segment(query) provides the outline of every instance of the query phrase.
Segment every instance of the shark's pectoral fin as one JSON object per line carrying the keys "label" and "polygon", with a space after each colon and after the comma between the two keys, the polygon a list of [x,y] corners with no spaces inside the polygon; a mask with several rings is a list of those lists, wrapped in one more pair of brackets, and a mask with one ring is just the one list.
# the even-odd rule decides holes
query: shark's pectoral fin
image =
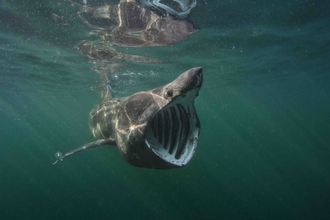
{"label": "shark's pectoral fin", "polygon": [[71,151],[66,153],[65,155],[62,155],[62,152],[59,152],[59,151],[55,153],[56,160],[53,164],[53,165],[57,163],[58,161],[62,161],[65,158],[81,151],[83,151],[92,148],[107,144],[115,144],[115,142],[113,140],[109,139],[99,139],[99,140],[92,142],[86,144]]}

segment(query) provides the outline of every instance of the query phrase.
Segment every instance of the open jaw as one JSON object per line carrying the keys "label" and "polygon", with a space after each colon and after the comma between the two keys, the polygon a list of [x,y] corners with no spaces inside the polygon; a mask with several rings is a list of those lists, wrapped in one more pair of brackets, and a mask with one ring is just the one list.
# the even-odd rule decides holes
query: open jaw
{"label": "open jaw", "polygon": [[169,104],[156,113],[152,120],[149,123],[146,129],[146,137],[145,141],[148,147],[151,148],[154,153],[163,160],[173,165],[181,167],[186,165],[190,160],[194,154],[196,148],[200,128],[200,124],[195,109],[193,101],[186,103],[182,96],[180,101],[177,100]]}

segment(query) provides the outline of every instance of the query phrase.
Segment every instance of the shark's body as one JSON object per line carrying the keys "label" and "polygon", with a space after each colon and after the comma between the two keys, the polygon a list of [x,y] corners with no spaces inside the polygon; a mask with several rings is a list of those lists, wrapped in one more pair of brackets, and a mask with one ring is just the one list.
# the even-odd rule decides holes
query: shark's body
{"label": "shark's body", "polygon": [[62,156],[60,152],[56,153],[57,161],[62,160],[66,157],[83,150],[94,147],[107,144],[118,146],[121,154],[126,161],[134,166],[150,168],[164,169],[185,166],[191,159],[195,151],[200,130],[200,123],[194,105],[194,99],[197,97],[203,81],[202,69],[198,67],[189,70],[183,73],[171,83],[148,91],[136,93],[128,97],[122,98],[113,98],[108,86],[104,86],[102,90],[103,101],[90,112],[89,125],[93,135],[98,140],[76,149]]}

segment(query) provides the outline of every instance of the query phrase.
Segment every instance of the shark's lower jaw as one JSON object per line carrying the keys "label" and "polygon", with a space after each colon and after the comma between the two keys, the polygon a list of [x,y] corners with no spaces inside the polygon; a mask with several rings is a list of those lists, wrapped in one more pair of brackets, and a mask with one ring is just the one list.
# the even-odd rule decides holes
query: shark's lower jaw
{"label": "shark's lower jaw", "polygon": [[175,166],[180,167],[185,166],[190,161],[194,154],[197,146],[197,142],[200,128],[200,123],[196,113],[193,101],[185,102],[186,101],[182,96],[175,101],[167,105],[156,114],[148,125],[146,132],[146,139],[145,141],[148,147],[159,157],[164,161]]}

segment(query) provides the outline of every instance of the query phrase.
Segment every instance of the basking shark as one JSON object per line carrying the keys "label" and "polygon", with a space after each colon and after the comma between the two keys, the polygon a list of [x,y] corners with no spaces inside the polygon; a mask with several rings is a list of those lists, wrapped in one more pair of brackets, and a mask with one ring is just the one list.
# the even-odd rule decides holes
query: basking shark
{"label": "basking shark", "polygon": [[141,167],[159,169],[179,168],[185,166],[191,159],[195,152],[200,131],[200,122],[197,115],[194,104],[194,99],[198,96],[203,80],[202,67],[197,67],[188,70],[181,74],[172,82],[160,87],[147,91],[138,92],[130,96],[122,98],[114,98],[111,93],[111,87],[105,82],[101,89],[102,103],[94,107],[89,116],[89,126],[93,135],[97,140],[93,142],[86,144],[63,155],[60,151],[55,153],[56,159],[55,164],[67,157],[84,150],[104,145],[114,145],[118,147],[123,158],[130,164],[134,166]]}

